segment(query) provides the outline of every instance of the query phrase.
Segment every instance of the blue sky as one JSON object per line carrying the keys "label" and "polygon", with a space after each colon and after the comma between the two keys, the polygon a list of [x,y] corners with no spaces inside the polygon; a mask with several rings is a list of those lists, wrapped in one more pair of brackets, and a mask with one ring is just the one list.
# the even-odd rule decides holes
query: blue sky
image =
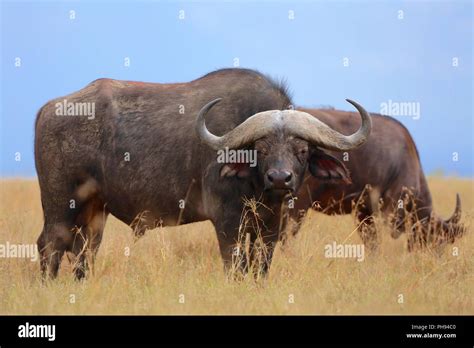
{"label": "blue sky", "polygon": [[[33,149],[33,128],[36,112],[47,100],[76,91],[98,77],[156,82],[176,82],[189,81],[215,69],[234,66],[237,58],[241,67],[257,69],[272,76],[288,79],[296,106],[331,105],[340,109],[351,109],[344,99],[354,99],[373,112],[380,112],[383,102],[415,102],[420,108],[419,118],[412,115],[396,116],[411,132],[419,149],[425,173],[441,170],[446,174],[473,177],[473,74],[472,70],[473,10],[471,1],[424,1],[420,2],[384,1],[324,1],[214,2],[210,1],[188,2],[79,2],[49,1],[45,2],[3,1],[1,11],[1,52],[0,177],[35,176]],[[21,66],[14,66],[17,58],[21,58]],[[21,155],[21,161],[14,160],[18,151]],[[453,152],[458,153],[458,161],[453,161]],[[131,66],[123,66],[127,56]]]}

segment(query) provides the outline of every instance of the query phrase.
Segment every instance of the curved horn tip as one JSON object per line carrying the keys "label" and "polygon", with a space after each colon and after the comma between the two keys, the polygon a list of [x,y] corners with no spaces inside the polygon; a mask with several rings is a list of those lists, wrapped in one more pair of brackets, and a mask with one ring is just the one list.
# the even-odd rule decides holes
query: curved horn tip
{"label": "curved horn tip", "polygon": [[455,211],[459,214],[461,211],[461,201],[459,193],[456,193],[456,204]]}
{"label": "curved horn tip", "polygon": [[459,213],[461,209],[461,201],[459,193],[456,193],[456,198],[455,213]]}
{"label": "curved horn tip", "polygon": [[450,218],[446,220],[446,222],[455,224],[459,222],[461,217],[462,208],[461,207],[461,201],[459,193],[456,193],[456,203],[455,210],[451,217]]}
{"label": "curved horn tip", "polygon": [[349,103],[356,107],[356,108],[358,107],[362,107],[361,105],[353,100],[346,98],[345,100]]}
{"label": "curved horn tip", "polygon": [[354,105],[355,103],[357,103],[352,100],[347,98],[345,100],[350,103]]}
{"label": "curved horn tip", "polygon": [[360,109],[361,109],[367,112],[368,115],[370,116],[370,115],[360,104],[353,100],[346,98],[345,100],[349,103],[355,107],[356,107],[356,109],[360,111]]}
{"label": "curved horn tip", "polygon": [[222,100],[222,98],[217,98],[209,102],[205,105],[205,107],[209,107],[213,106]]}
{"label": "curved horn tip", "polygon": [[347,98],[346,101],[356,108],[362,120],[362,124],[357,132],[350,136],[352,138],[357,138],[357,146],[359,146],[365,142],[369,136],[371,132],[372,128],[372,119],[370,113],[367,112],[363,106],[352,100]]}
{"label": "curved horn tip", "polygon": [[204,105],[200,110],[198,114],[198,123],[201,119],[203,120],[207,112],[216,104],[222,100],[222,98],[217,98],[213,100]]}
{"label": "curved horn tip", "polygon": [[211,108],[216,104],[222,100],[222,98],[218,98],[209,102],[204,106],[200,110],[198,114],[195,127],[198,137],[201,141],[201,142],[205,143],[214,149],[218,149],[220,146],[220,138],[209,132],[206,126],[205,121],[205,117]]}

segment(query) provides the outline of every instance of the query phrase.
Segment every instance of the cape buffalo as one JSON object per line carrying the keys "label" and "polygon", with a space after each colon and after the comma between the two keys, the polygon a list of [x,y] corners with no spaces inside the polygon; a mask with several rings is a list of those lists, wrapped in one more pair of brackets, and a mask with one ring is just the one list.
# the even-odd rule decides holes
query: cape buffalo
{"label": "cape buffalo", "polygon": [[[327,214],[349,214],[355,207],[356,216],[360,224],[358,231],[365,245],[372,249],[377,248],[377,238],[373,214],[381,210],[393,225],[392,237],[397,238],[403,232],[408,232],[408,247],[411,251],[415,245],[424,245],[428,242],[452,242],[464,233],[464,227],[459,223],[461,216],[461,202],[458,194],[456,198],[456,207],[452,216],[446,220],[442,220],[433,213],[431,196],[423,173],[417,148],[407,129],[398,121],[388,116],[371,114],[373,125],[371,135],[366,143],[357,149],[342,153],[327,151],[328,162],[319,161],[319,166],[313,169],[313,175],[306,175],[290,215],[296,222],[289,233],[294,236],[298,231],[307,209],[311,206]],[[298,110],[311,114],[335,130],[344,134],[351,133],[359,127],[360,121],[355,113],[328,109],[306,109],[302,108]],[[283,233],[281,238],[285,239],[287,235]],[[338,163],[337,169],[333,164]]]}
{"label": "cape buffalo", "polygon": [[[346,151],[361,145],[368,137],[371,127],[370,115],[359,105],[349,100],[358,110],[362,119],[362,126],[351,136],[341,135],[307,113],[287,109],[291,102],[284,86],[255,71],[242,69],[225,69],[210,73],[189,83],[161,84],[99,79],[79,91],[47,103],[38,113],[35,132],[35,157],[44,215],[44,226],[37,243],[41,256],[41,269],[44,275],[56,277],[64,251],[76,255],[75,274],[78,279],[84,277],[88,261],[92,261],[100,243],[106,218],[109,213],[132,227],[138,236],[159,225],[173,225],[210,219],[215,226],[221,253],[227,270],[235,264],[235,257],[239,256],[238,269],[245,271],[256,259],[256,240],[262,241],[266,251],[257,273],[265,273],[270,265],[274,246],[280,236],[280,209],[289,192],[296,192],[300,185],[309,159],[324,155],[323,149]],[[252,166],[244,161],[218,161],[216,152],[223,149],[257,151],[257,165]],[[243,226],[242,214],[247,200],[259,200],[254,211],[259,219],[250,226]],[[239,249],[241,232],[250,235],[247,253]],[[77,116],[78,105],[95,112]],[[63,112],[70,107],[72,112]]]}

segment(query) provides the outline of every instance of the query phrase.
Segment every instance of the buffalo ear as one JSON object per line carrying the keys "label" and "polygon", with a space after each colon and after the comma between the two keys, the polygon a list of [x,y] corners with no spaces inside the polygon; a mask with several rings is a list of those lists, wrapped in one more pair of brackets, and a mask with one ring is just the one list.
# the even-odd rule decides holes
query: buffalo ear
{"label": "buffalo ear", "polygon": [[336,158],[318,149],[313,152],[310,157],[309,162],[309,169],[312,175],[317,178],[323,180],[330,181],[336,183],[342,182],[346,184],[351,184],[350,174],[348,170],[343,163]]}
{"label": "buffalo ear", "polygon": [[226,163],[221,167],[220,172],[220,177],[232,177],[236,176],[239,178],[245,178],[249,176],[250,176],[250,167],[248,163]]}

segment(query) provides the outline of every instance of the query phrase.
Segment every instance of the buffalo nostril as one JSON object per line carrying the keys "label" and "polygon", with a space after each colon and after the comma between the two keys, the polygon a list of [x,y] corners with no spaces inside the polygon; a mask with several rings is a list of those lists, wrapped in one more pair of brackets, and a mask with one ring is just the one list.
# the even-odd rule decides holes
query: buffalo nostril
{"label": "buffalo nostril", "polygon": [[266,183],[267,187],[270,187],[276,189],[286,189],[291,186],[291,185],[293,181],[293,175],[291,172],[284,170],[269,170],[266,174]]}

